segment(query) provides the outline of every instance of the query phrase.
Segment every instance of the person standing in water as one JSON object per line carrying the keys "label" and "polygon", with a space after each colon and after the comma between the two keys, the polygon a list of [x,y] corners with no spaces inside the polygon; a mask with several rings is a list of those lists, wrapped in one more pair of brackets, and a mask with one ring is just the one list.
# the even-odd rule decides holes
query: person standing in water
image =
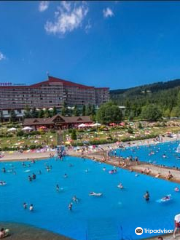
{"label": "person standing in water", "polygon": [[149,192],[147,190],[144,196],[144,199],[148,202],[150,198]]}
{"label": "person standing in water", "polygon": [[69,203],[68,207],[71,212],[72,210],[72,205],[74,204],[70,203]]}
{"label": "person standing in water", "polygon": [[30,211],[33,211],[34,209],[34,207],[32,203],[29,208]]}
{"label": "person standing in water", "polygon": [[58,193],[60,189],[58,183],[56,186],[56,190]]}
{"label": "person standing in water", "polygon": [[24,202],[23,204],[23,208],[26,209],[27,209],[27,203]]}

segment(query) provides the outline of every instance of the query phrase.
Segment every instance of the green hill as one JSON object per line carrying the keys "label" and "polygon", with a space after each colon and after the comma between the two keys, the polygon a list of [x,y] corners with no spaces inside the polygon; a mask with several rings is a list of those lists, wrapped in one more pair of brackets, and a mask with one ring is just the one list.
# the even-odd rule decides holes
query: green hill
{"label": "green hill", "polygon": [[[180,78],[175,80],[164,82],[159,82],[140,86],[126,89],[122,89],[112,90],[110,92],[110,99],[114,101],[119,105],[127,106],[126,107],[133,116],[137,117],[141,114],[142,110],[142,108],[149,105],[150,104],[154,104],[162,110],[163,116],[180,116]],[[129,112],[128,115],[130,114]]]}
{"label": "green hill", "polygon": [[113,97],[115,96],[113,95],[120,95],[125,94],[127,96],[137,95],[141,95],[145,93],[152,93],[160,91],[174,88],[179,87],[180,87],[180,79],[175,79],[177,80],[173,80],[165,82],[159,82],[151,84],[143,85],[136,87],[126,89],[122,89],[112,90],[110,92],[110,96]]}

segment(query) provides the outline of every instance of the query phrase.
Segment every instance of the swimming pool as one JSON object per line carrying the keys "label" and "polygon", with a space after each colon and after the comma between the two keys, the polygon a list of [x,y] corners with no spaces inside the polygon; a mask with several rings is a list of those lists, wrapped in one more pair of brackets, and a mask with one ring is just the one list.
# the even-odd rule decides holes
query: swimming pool
{"label": "swimming pool", "polygon": [[[136,177],[134,172],[130,172],[119,168],[117,174],[109,174],[108,171],[112,169],[112,166],[103,164],[89,160],[85,160],[73,157],[66,157],[63,161],[52,159],[38,161],[30,167],[23,167],[21,162],[0,162],[0,168],[11,169],[14,165],[16,174],[10,172],[0,173],[0,180],[6,181],[8,185],[0,186],[0,221],[5,221],[23,223],[29,224],[71,237],[80,240],[100,240],[139,239],[151,236],[148,234],[143,234],[139,236],[135,234],[135,228],[139,227],[153,229],[173,229],[173,216],[179,212],[180,192],[173,192],[177,184],[143,175]],[[168,194],[172,194],[172,200],[166,203],[157,203],[156,200]],[[73,208],[72,212],[68,210],[68,205],[71,201],[74,194],[80,199],[79,203],[73,203]],[[24,201],[30,204],[34,204],[34,212],[30,212],[28,209],[24,210],[23,205]],[[91,191],[104,193],[102,197],[88,196]],[[143,197],[146,190],[150,192],[150,201],[146,202]],[[29,182],[27,177],[33,173],[37,174],[37,179]],[[48,173],[45,168],[46,164],[52,165],[52,170]],[[122,190],[116,187],[121,182],[125,188]],[[59,193],[56,190],[56,183],[62,188]],[[64,178],[65,172],[69,177]],[[40,169],[43,174],[38,174]],[[68,166],[71,162],[72,167]],[[106,171],[102,170],[106,167]]]}
{"label": "swimming pool", "polygon": [[175,167],[173,166],[180,168],[180,153],[176,152],[178,146],[180,142],[178,141],[175,141],[171,142],[166,142],[152,145],[148,146],[133,147],[129,147],[125,149],[117,149],[116,152],[117,152],[117,156],[127,157],[132,156],[133,158],[137,157],[141,161],[152,163],[158,165],[164,165],[170,167]]}

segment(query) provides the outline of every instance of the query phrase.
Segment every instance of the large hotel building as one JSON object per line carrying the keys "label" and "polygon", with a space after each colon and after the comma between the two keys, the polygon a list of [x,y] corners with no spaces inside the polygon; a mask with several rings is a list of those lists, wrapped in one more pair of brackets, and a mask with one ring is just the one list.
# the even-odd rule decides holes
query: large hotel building
{"label": "large hotel building", "polygon": [[98,106],[108,101],[109,97],[109,88],[96,88],[91,86],[87,86],[56,78],[48,75],[48,80],[31,85],[28,86],[24,85],[18,86],[14,86],[10,84],[0,84],[0,109],[3,119],[9,119],[11,109],[14,110],[18,118],[22,118],[24,110],[27,105],[30,109],[31,108],[35,107],[39,109],[56,107],[57,109],[61,109],[64,102],[69,106],[79,105],[85,105],[89,104],[93,105]]}

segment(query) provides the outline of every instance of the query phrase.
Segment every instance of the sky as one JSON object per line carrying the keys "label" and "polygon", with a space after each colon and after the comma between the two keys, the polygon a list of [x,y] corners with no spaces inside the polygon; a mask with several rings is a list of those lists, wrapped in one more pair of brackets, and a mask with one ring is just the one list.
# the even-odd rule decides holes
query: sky
{"label": "sky", "polygon": [[52,76],[86,85],[100,87],[109,87],[113,89],[127,88],[162,81],[166,81],[180,78],[180,2],[176,1],[105,1],[96,1],[92,2],[88,1],[14,1],[6,2],[0,1],[0,83],[9,82],[19,84],[33,84],[47,79],[47,73]]}

